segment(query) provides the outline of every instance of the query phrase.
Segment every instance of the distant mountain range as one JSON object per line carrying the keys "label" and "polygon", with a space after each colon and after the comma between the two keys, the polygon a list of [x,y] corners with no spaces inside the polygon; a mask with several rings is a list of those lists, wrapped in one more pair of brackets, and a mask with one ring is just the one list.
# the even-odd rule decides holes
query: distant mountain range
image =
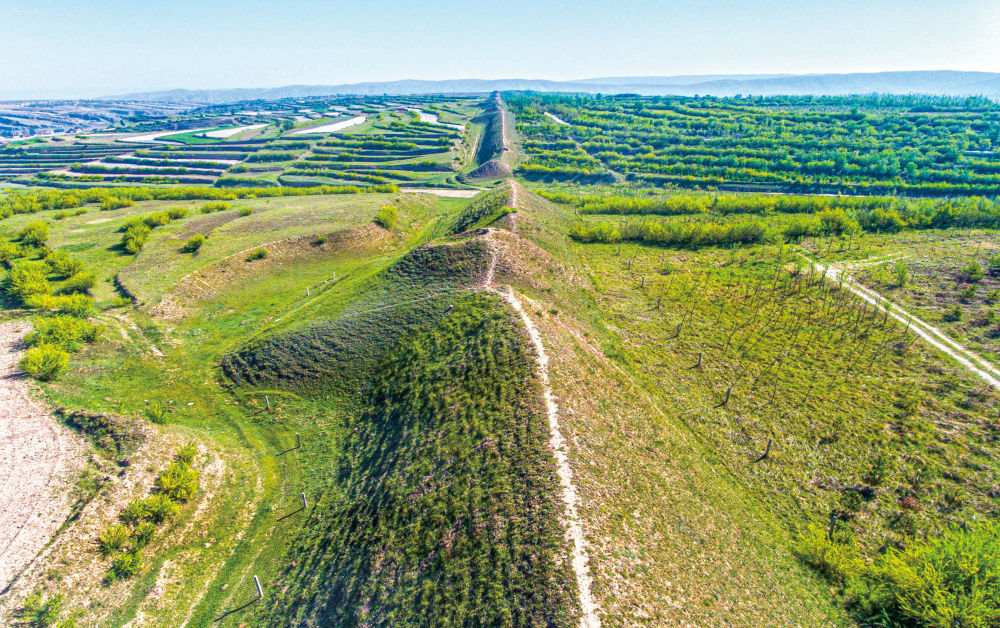
{"label": "distant mountain range", "polygon": [[664,76],[640,77],[609,77],[568,81],[521,79],[460,79],[435,81],[407,80],[331,85],[295,85],[273,88],[253,88],[206,90],[174,90],[117,95],[108,99],[215,104],[259,99],[274,100],[283,98],[337,95],[390,95],[484,93],[495,91],[521,91],[661,95],[833,95],[878,93],[965,96],[977,95],[1000,100],[1000,73],[952,71],[906,71],[869,73],[792,75],[788,74]]}

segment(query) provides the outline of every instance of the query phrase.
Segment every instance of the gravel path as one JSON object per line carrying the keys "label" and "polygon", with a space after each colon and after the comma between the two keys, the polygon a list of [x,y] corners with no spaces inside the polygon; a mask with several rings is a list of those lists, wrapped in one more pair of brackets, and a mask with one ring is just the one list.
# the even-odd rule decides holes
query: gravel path
{"label": "gravel path", "polygon": [[69,492],[74,475],[83,467],[86,449],[71,431],[57,422],[50,412],[32,398],[29,380],[19,373],[17,365],[23,351],[19,341],[30,328],[30,324],[25,322],[0,323],[0,590],[4,590],[46,545],[70,513],[71,499]]}

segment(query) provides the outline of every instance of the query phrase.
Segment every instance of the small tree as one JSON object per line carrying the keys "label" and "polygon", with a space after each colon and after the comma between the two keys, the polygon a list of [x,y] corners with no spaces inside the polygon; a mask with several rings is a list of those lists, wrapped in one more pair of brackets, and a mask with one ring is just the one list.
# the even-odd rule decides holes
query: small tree
{"label": "small tree", "polygon": [[49,225],[41,221],[34,221],[27,224],[21,231],[19,235],[22,242],[27,245],[34,246],[40,246],[44,245],[49,235]]}
{"label": "small tree", "polygon": [[970,283],[978,283],[984,278],[985,273],[978,261],[974,260],[960,270],[960,276],[963,281]]}
{"label": "small tree", "polygon": [[895,285],[900,288],[904,288],[908,282],[908,266],[901,260],[897,260],[894,265]]}

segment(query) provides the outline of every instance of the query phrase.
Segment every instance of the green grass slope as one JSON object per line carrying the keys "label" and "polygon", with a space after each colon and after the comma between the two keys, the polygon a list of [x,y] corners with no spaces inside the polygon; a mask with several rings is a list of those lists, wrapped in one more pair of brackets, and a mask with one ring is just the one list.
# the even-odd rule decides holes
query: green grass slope
{"label": "green grass slope", "polygon": [[267,615],[266,623],[300,625],[573,625],[576,613],[574,582],[568,568],[554,475],[547,446],[547,427],[527,339],[498,298],[480,294],[459,298],[449,316],[402,341],[379,366],[370,386],[362,395],[361,410],[349,424],[335,488],[326,493],[310,519],[308,532],[297,542],[284,578],[289,589]]}

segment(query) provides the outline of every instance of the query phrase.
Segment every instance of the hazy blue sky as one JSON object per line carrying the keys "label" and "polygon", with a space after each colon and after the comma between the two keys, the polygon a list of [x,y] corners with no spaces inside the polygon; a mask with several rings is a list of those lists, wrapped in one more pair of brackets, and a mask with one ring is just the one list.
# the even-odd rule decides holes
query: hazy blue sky
{"label": "hazy blue sky", "polygon": [[176,88],[270,87],[291,84],[328,84],[413,78],[539,78],[566,79],[608,76],[722,73],[800,73],[923,69],[1000,70],[1000,0],[690,0],[579,0],[575,2],[508,0],[503,2],[367,0],[265,2],[252,0],[3,0],[0,12],[0,98],[103,95],[142,90]]}

